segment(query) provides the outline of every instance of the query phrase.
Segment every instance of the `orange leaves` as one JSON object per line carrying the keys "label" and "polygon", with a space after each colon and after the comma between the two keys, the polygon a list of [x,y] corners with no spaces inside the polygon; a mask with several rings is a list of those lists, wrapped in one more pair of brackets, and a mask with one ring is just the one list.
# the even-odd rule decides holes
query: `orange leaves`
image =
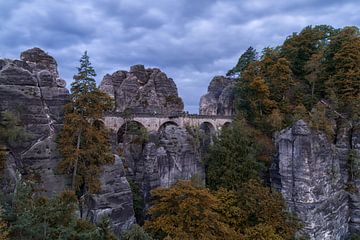
{"label": "orange leaves", "polygon": [[73,175],[73,186],[78,192],[82,187],[81,192],[98,192],[100,188],[99,176],[101,172],[102,165],[112,163],[113,157],[110,147],[108,132],[100,121],[106,111],[112,110],[114,101],[111,98],[97,88],[95,81],[92,77],[96,75],[94,70],[91,66],[86,51],[80,61],[81,65],[79,69],[79,73],[75,76],[72,86],[71,102],[65,106],[65,115],[64,126],[61,132],[58,140],[60,152],[64,158],[59,164],[59,170],[63,173]]}
{"label": "orange leaves", "polygon": [[260,239],[269,240],[291,239],[299,228],[298,222],[290,217],[284,210],[285,206],[280,194],[276,192],[272,192],[269,188],[264,187],[259,181],[251,180],[241,186],[237,192],[228,190],[221,188],[212,194],[208,189],[202,188],[196,188],[191,185],[190,181],[179,181],[172,187],[168,189],[159,188],[152,192],[154,199],[154,205],[149,210],[150,220],[145,222],[145,227],[157,239],[215,239],[237,239],[241,240]]}
{"label": "orange leaves", "polygon": [[152,192],[155,199],[153,207],[149,209],[150,221],[145,221],[145,228],[157,237],[162,238],[168,236],[172,239],[236,239],[236,233],[227,225],[223,222],[221,216],[217,211],[219,207],[219,200],[205,188],[196,188],[192,186],[190,181],[178,181],[174,186],[168,189],[157,189]]}

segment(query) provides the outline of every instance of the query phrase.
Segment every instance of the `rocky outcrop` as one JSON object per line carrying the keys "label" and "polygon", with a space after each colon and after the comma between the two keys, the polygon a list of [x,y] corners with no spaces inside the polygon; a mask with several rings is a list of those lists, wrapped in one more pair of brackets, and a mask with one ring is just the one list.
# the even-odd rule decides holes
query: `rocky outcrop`
{"label": "rocky outcrop", "polygon": [[[16,183],[21,179],[28,179],[37,181],[37,187],[44,194],[49,196],[60,193],[69,186],[69,180],[66,176],[58,174],[56,170],[60,157],[56,144],[56,137],[63,125],[64,105],[68,102],[69,94],[64,81],[59,77],[56,60],[37,47],[21,53],[21,60],[0,59],[0,112],[10,111],[18,115],[28,136],[21,143],[15,146],[9,146],[9,152],[1,185],[2,193],[14,193]],[[120,158],[115,156],[115,163],[104,167],[101,179],[101,193],[87,197],[83,208],[87,218],[98,223],[105,215],[109,216],[114,230],[118,234],[135,222],[132,201],[132,195],[129,184],[126,179],[124,169]]]}
{"label": "rocky outcrop", "polygon": [[103,173],[100,179],[101,183],[101,191],[97,194],[93,194],[86,199],[86,217],[93,222],[100,223],[103,217],[107,216],[110,218],[112,226],[116,235],[120,235],[122,231],[127,229],[136,222],[134,215],[132,198],[133,196],[128,182],[126,178],[122,161],[119,156],[115,155],[115,163],[104,167]]}
{"label": "rocky outcrop", "polygon": [[110,75],[109,74],[104,77],[100,85],[100,89],[115,98],[116,106],[116,111],[123,112],[128,109],[135,113],[167,114],[174,114],[183,112],[183,108],[184,108],[182,99],[178,95],[177,88],[173,80],[167,77],[165,73],[156,68],[149,69],[145,69],[143,65],[135,65],[131,67],[129,72],[125,71],[118,71]]}
{"label": "rocky outcrop", "polygon": [[[276,134],[275,138],[275,142],[278,153],[273,164],[271,173],[272,186],[278,189],[282,194],[290,210],[295,213],[304,222],[304,227],[301,233],[308,236],[311,239],[321,240],[328,239],[345,239],[351,233],[358,233],[360,208],[359,199],[359,181],[355,177],[354,169],[359,169],[360,159],[360,154],[356,154],[352,164],[356,164],[351,167],[349,161],[349,154],[354,151],[360,153],[359,148],[359,133],[357,129],[347,122],[342,124],[338,124],[335,142],[330,141],[325,134],[313,131],[309,127],[304,121],[300,120],[292,126]],[[349,172],[352,177],[349,177]]]}
{"label": "rocky outcrop", "polygon": [[351,171],[346,172],[350,174],[349,179],[350,177],[353,183],[353,189],[350,189],[349,194],[349,206],[351,214],[350,215],[350,219],[349,226],[350,232],[356,234],[360,236],[360,123],[356,123],[358,124],[352,127],[349,133],[350,138],[348,138],[349,142],[350,156],[349,160],[349,152],[348,154],[338,145],[338,152],[343,155],[343,158],[347,160],[346,163],[350,162],[351,166]]}
{"label": "rocky outcrop", "polygon": [[59,160],[59,155],[56,148],[55,140],[57,132],[62,127],[63,109],[68,100],[68,91],[65,87],[65,81],[59,78],[56,60],[47,54],[42,50],[38,48],[34,48],[21,53],[21,60],[10,60],[6,59],[0,60],[0,112],[9,111],[18,115],[27,133],[28,137],[16,146],[11,146],[4,180],[7,190],[13,188],[16,181],[22,175],[27,178],[35,179],[40,182],[39,188],[45,191],[46,195],[61,191],[65,188],[66,180],[63,176],[56,174],[56,166]]}
{"label": "rocky outcrop", "polygon": [[159,132],[150,132],[146,139],[140,140],[133,136],[129,135],[123,138],[125,142],[119,143],[123,150],[127,168],[128,177],[134,180],[138,185],[140,189],[141,195],[144,201],[144,207],[148,209],[151,200],[150,191],[155,188],[160,187],[171,187],[178,179],[190,179],[196,174],[200,179],[204,179],[204,168],[201,162],[200,154],[200,150],[196,140],[187,130],[171,124],[166,126]]}
{"label": "rocky outcrop", "polygon": [[229,78],[222,76],[215,76],[211,81],[208,87],[208,93],[202,96],[200,100],[200,104],[199,113],[202,115],[221,115],[230,116],[234,114],[234,81]]}

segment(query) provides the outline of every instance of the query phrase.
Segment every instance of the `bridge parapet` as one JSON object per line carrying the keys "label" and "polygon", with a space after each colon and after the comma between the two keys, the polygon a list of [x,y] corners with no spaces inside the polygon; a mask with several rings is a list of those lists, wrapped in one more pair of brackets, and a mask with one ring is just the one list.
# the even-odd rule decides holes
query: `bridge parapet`
{"label": "bridge parapet", "polygon": [[234,118],[230,116],[208,115],[184,114],[175,115],[171,116],[171,115],[142,113],[132,114],[131,116],[127,116],[123,113],[112,113],[105,114],[104,121],[105,126],[106,126],[112,130],[117,132],[125,122],[134,121],[139,123],[143,126],[149,131],[157,131],[165,124],[173,124],[182,127],[190,126],[195,127],[200,127],[203,123],[209,124],[213,127],[216,132],[220,130],[225,124],[231,123]]}

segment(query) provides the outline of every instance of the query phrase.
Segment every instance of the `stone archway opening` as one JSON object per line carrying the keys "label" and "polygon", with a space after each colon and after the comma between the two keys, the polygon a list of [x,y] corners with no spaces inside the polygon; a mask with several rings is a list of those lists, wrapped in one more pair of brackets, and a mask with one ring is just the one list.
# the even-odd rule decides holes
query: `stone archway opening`
{"label": "stone archway opening", "polygon": [[160,133],[168,126],[179,126],[176,122],[172,121],[167,121],[163,123],[162,123],[158,130],[159,134]]}
{"label": "stone archway opening", "polygon": [[97,129],[101,129],[105,128],[105,123],[101,120],[95,120],[93,123],[93,127],[94,125]]}
{"label": "stone archway opening", "polygon": [[201,148],[203,152],[202,154],[203,154],[208,151],[208,150],[210,146],[213,142],[213,138],[214,138],[216,134],[216,130],[214,126],[214,125],[209,122],[202,122],[199,127],[201,139]]}
{"label": "stone archway opening", "polygon": [[147,131],[144,125],[137,121],[127,121],[120,127],[117,133],[117,143],[120,144],[124,144],[125,142],[129,142],[131,143],[142,140],[143,142],[147,137]]}
{"label": "stone archway opening", "polygon": [[225,122],[222,127],[222,129],[229,128],[231,124],[231,122]]}
{"label": "stone archway opening", "polygon": [[215,135],[216,131],[214,125],[212,123],[208,122],[202,122],[199,127],[200,127],[200,129],[204,134],[211,135]]}

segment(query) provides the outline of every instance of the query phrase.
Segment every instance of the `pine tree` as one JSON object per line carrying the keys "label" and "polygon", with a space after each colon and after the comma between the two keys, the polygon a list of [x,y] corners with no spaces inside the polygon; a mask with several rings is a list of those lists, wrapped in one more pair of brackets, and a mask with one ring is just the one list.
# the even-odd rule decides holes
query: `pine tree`
{"label": "pine tree", "polygon": [[[116,239],[112,233],[106,228],[106,223],[98,227],[87,221],[79,220],[75,213],[77,209],[77,198],[74,192],[70,191],[66,191],[56,196],[49,198],[38,196],[34,191],[31,182],[20,182],[17,186],[17,190],[13,195],[10,203],[7,204],[6,210],[4,216],[8,223],[7,229],[9,238],[18,240],[39,239],[75,239],[106,240],[112,240]],[[0,229],[1,231],[1,222]]]}
{"label": "pine tree", "polygon": [[241,72],[251,63],[255,61],[257,57],[257,54],[256,49],[250,46],[240,57],[236,66],[227,72],[226,76],[236,77],[240,76]]}
{"label": "pine tree", "polygon": [[221,187],[229,189],[237,189],[240,185],[242,183],[254,178],[258,178],[259,174],[265,164],[259,161],[259,158],[262,154],[263,150],[263,145],[259,145],[259,140],[256,131],[250,127],[242,120],[238,120],[233,122],[231,126],[223,129],[218,139],[215,139],[213,146],[210,148],[208,156],[205,162],[206,166],[206,184],[212,191],[221,188]]}
{"label": "pine tree", "polygon": [[80,66],[77,73],[74,77],[74,81],[71,85],[71,102],[65,106],[65,114],[64,127],[60,134],[59,141],[59,149],[64,159],[59,164],[59,170],[63,173],[72,175],[72,189],[76,191],[80,196],[88,192],[96,192],[100,190],[99,174],[101,173],[101,166],[113,162],[113,157],[110,150],[108,132],[100,120],[106,111],[112,110],[113,104],[112,99],[98,89],[94,78],[96,74],[89,60],[87,53],[86,51],[80,60]]}

